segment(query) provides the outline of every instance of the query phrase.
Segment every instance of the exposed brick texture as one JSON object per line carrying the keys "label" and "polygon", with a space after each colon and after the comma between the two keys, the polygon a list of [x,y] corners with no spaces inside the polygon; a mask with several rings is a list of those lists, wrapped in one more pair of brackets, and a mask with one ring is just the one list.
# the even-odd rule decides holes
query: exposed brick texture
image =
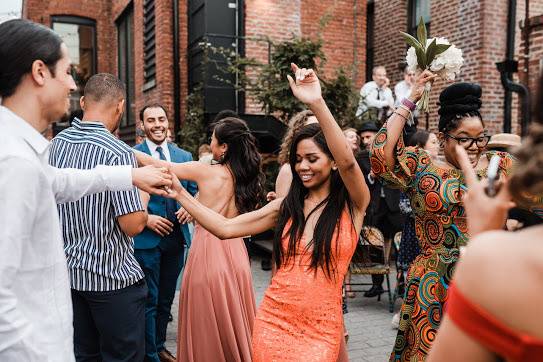
{"label": "exposed brick texture", "polygon": [[325,76],[333,76],[339,68],[343,68],[352,78],[355,85],[359,87],[364,83],[365,69],[366,39],[365,34],[366,14],[366,1],[354,0],[326,0],[322,1],[302,0],[301,13],[301,28],[302,36],[312,38],[322,37],[323,43],[323,49],[327,60],[323,70]]}
{"label": "exposed brick texture", "polygon": [[[503,104],[504,92],[495,63],[505,59],[506,47],[507,13],[507,1],[481,0],[432,0],[431,5],[431,36],[443,36],[463,50],[465,64],[457,81],[479,82],[483,89],[483,106],[481,112],[491,133],[501,132],[503,128]],[[398,62],[404,59],[406,47],[398,32],[407,30],[407,0],[375,0],[375,65],[386,65],[392,85],[401,79],[401,75],[397,69]],[[436,81],[433,86],[430,103],[431,109],[429,120],[429,129],[436,131],[438,119],[436,103],[440,92],[448,83],[441,81]],[[525,17],[524,1],[517,1],[515,54],[518,60],[522,60],[520,51],[521,31],[519,24]],[[515,94],[513,102],[513,133],[520,132],[518,121],[518,101]],[[530,5],[530,13],[534,15],[543,13],[543,0],[531,0]],[[535,54],[531,54],[530,61],[536,63]],[[420,126],[426,127],[424,119]],[[534,76],[530,73],[530,83]],[[523,75],[522,67],[518,67],[522,70],[519,76]],[[537,50],[537,40],[534,46]]]}

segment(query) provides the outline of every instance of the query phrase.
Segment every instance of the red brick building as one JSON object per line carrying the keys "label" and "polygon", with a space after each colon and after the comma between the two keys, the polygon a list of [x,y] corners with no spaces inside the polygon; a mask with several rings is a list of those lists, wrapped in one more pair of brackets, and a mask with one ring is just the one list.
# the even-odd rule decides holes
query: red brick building
{"label": "red brick building", "polygon": [[[462,50],[465,61],[459,80],[480,83],[483,89],[483,103],[482,114],[490,131],[494,133],[503,131],[504,113],[504,90],[495,63],[502,61],[506,58],[508,22],[508,7],[511,0],[376,0],[368,2],[368,26],[374,25],[368,32],[373,34],[373,43],[369,45],[368,54],[373,55],[373,59],[368,59],[368,68],[372,65],[385,65],[393,85],[402,78],[398,65],[404,58],[407,47],[399,35],[399,31],[413,31],[421,15],[427,24],[431,36],[445,37]],[[526,82],[533,94],[539,70],[528,72],[524,65],[524,53],[521,49],[521,41],[523,34],[522,24],[526,13],[525,0],[512,1],[516,4],[514,59],[520,61],[519,72],[514,80]],[[532,67],[541,67],[543,38],[540,17],[531,21],[529,61]],[[441,80],[434,84],[430,103],[432,112],[429,118],[428,128],[434,131],[437,127],[437,101],[439,93],[446,83]],[[513,96],[512,132],[519,133],[519,113],[517,95]],[[543,14],[543,0],[530,0],[529,17]],[[427,126],[423,120],[421,126]],[[531,81],[526,81],[526,74]]]}
{"label": "red brick building", "polygon": [[[324,0],[318,2],[309,0],[102,0],[23,0],[23,17],[51,26],[64,37],[76,65],[76,77],[81,85],[91,75],[97,72],[109,72],[117,75],[127,83],[128,107],[120,134],[127,140],[132,140],[139,110],[147,102],[160,102],[167,107],[174,130],[181,128],[186,110],[186,98],[192,86],[199,81],[207,82],[205,111],[211,115],[224,108],[234,108],[245,114],[261,113],[259,105],[249,96],[245,99],[232,89],[211,79],[203,80],[197,77],[202,66],[201,44],[204,40],[216,46],[222,46],[265,62],[268,56],[268,43],[259,39],[268,38],[274,41],[286,40],[294,36],[314,38],[320,34],[324,41],[324,51],[328,60],[323,71],[328,76],[341,66],[350,71],[357,89],[370,77],[373,65],[386,65],[392,85],[402,79],[397,65],[405,58],[406,46],[399,34],[400,31],[412,31],[421,15],[428,25],[430,34],[446,37],[464,52],[465,64],[458,80],[478,82],[483,86],[483,115],[492,134],[503,130],[504,118],[504,90],[495,64],[506,58],[509,4],[516,3],[516,15],[514,20],[515,44],[512,54],[519,63],[519,71],[512,80],[524,82],[533,93],[542,67],[543,47],[543,0],[530,0],[528,28],[523,27],[526,0]],[[420,125],[435,130],[437,124],[436,103],[440,91],[446,84],[440,81],[434,84],[431,101],[432,113]],[[513,94],[511,131],[519,134],[519,100]],[[526,28],[530,46],[525,54]],[[74,94],[73,109],[77,108],[78,94]]]}
{"label": "red brick building", "polygon": [[[321,19],[328,19],[323,32],[324,49],[328,62],[324,71],[330,73],[340,66],[350,69],[357,87],[365,81],[365,0],[323,0],[319,2],[308,0],[144,0],[23,0],[23,17],[52,27],[62,36],[68,46],[73,60],[76,80],[80,87],[93,73],[108,72],[118,75],[127,85],[127,108],[121,127],[121,136],[128,141],[133,140],[139,110],[145,103],[158,102],[167,107],[174,130],[179,130],[186,107],[186,98],[191,87],[198,79],[197,70],[202,66],[200,44],[205,38],[216,46],[227,46],[249,57],[267,60],[269,46],[264,42],[245,41],[244,38],[268,37],[273,41],[285,40],[295,36],[316,37]],[[239,107],[237,95],[233,90],[208,80],[206,112],[216,113],[224,102],[234,98],[235,107]],[[259,107],[248,98],[241,107],[244,113],[260,113]],[[79,92],[73,95],[72,107],[74,111],[78,106]]]}

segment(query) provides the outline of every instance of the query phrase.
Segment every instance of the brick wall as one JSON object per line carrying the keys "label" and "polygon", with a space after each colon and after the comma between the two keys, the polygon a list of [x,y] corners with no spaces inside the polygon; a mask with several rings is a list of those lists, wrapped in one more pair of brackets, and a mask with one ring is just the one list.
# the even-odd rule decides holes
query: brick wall
{"label": "brick wall", "polygon": [[104,0],[71,1],[53,0],[47,1],[33,0],[25,0],[23,12],[23,16],[28,19],[51,27],[51,15],[66,15],[77,16],[92,19],[96,21],[97,46],[97,72],[104,72],[115,73],[116,67],[115,59],[110,56],[112,44],[116,45],[116,32],[114,24],[111,20],[111,8],[108,1]]}
{"label": "brick wall", "polygon": [[[537,93],[539,90],[541,77],[543,74],[543,12],[540,16],[531,17],[529,21],[530,30],[529,45],[529,65],[527,70],[529,79],[528,84],[532,97],[532,101],[536,100]],[[521,48],[524,52],[524,41]]]}
{"label": "brick wall", "polygon": [[[170,125],[173,129],[173,122],[182,122],[182,117],[174,118],[173,65],[173,22],[172,2],[167,0],[155,0],[156,52],[157,61],[156,86],[148,91],[143,91],[143,0],[133,0],[134,20],[133,39],[134,43],[135,81],[135,114],[137,119],[140,110],[144,104],[151,102],[159,102],[165,106],[170,116]],[[112,73],[118,75],[118,68],[117,31],[115,21],[124,11],[131,2],[130,0],[116,0],[112,1],[102,0],[67,1],[53,0],[48,2],[37,0],[26,0],[23,12],[23,17],[50,26],[51,22],[51,15],[67,15],[84,17],[96,20],[97,48],[97,71]],[[179,0],[180,59],[181,107],[181,114],[185,113],[186,107],[185,100],[188,92],[187,69],[187,52],[188,32],[187,25],[186,0]]]}
{"label": "brick wall", "polygon": [[[495,63],[505,60],[507,21],[507,1],[481,0],[432,0],[431,5],[431,36],[443,36],[463,50],[465,64],[457,81],[479,82],[483,89],[483,106],[481,112],[491,133],[501,132],[503,128],[503,112],[504,92]],[[375,65],[386,65],[392,85],[402,78],[396,67],[399,61],[404,60],[406,48],[398,32],[407,29],[407,0],[375,0]],[[440,92],[448,84],[443,81],[436,81],[433,86],[430,103],[429,128],[436,131],[438,119],[436,103]],[[524,17],[524,1],[518,1],[517,5],[515,55],[520,59],[521,30],[518,24]],[[513,99],[513,132],[518,134],[518,102],[516,94]],[[543,11],[543,0],[531,0],[530,5],[530,13],[534,15]],[[426,127],[423,120],[420,127]]]}
{"label": "brick wall", "polygon": [[374,40],[374,66],[385,66],[387,70],[387,74],[391,82],[392,87],[398,82],[404,78],[399,69],[399,63],[405,60],[405,56],[407,48],[399,32],[407,32],[408,0],[374,0],[375,15]]}
{"label": "brick wall", "polygon": [[[323,70],[325,76],[333,76],[339,68],[343,68],[352,78],[355,85],[359,87],[365,82],[365,59],[366,39],[365,35],[366,13],[366,0],[326,0],[322,1],[302,0],[301,9],[301,36],[315,39],[322,36],[323,44],[323,50],[326,56],[327,60]],[[323,27],[319,25],[324,22]]]}
{"label": "brick wall", "polygon": [[[245,35],[247,38],[245,45],[246,57],[255,59],[263,63],[268,63],[268,44],[264,39],[268,38],[273,42],[279,42],[301,36],[300,5],[302,0],[246,0],[245,5]],[[249,92],[246,96],[246,113],[251,114],[255,114],[262,113],[261,106]],[[250,77],[255,77],[258,70],[254,69],[250,69],[247,74]]]}

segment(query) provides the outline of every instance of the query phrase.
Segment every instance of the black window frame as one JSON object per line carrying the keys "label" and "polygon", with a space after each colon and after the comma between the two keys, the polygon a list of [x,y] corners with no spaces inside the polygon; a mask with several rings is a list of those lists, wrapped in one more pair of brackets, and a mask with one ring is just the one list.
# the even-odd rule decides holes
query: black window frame
{"label": "black window frame", "polygon": [[[93,32],[92,39],[92,67],[90,71],[90,76],[97,74],[98,62],[98,54],[97,31],[97,23],[95,19],[72,15],[50,15],[50,28],[54,30],[54,24],[66,24],[91,27]],[[68,114],[62,117],[59,121],[53,124],[53,137],[65,128],[70,126],[73,120],[71,117],[77,112],[82,112],[79,107],[76,109],[70,109]],[[78,81],[73,73],[72,73],[74,81]],[[79,93],[83,94],[83,89],[81,89]],[[83,83],[82,87],[84,87]]]}
{"label": "black window frame", "polygon": [[366,83],[372,79],[372,74],[374,65],[375,49],[374,41],[375,35],[375,2],[371,0],[367,2],[366,9],[367,9],[366,24]]}
{"label": "black window frame", "polygon": [[157,70],[156,53],[157,49],[156,42],[156,7],[155,0],[144,0],[143,4],[143,69],[144,83],[142,89],[144,92],[156,87],[156,76]]}
{"label": "black window frame", "polygon": [[[117,72],[119,79],[125,83],[125,108],[122,120],[120,126],[122,132],[124,128],[133,127],[137,124],[137,111],[135,108],[131,114],[130,110],[131,104],[136,98],[135,91],[135,65],[134,42],[134,9],[133,4],[131,1],[125,8],[115,21],[117,36]],[[124,39],[125,44],[124,48],[120,46],[123,33],[119,30],[123,26],[125,27],[124,32],[126,39]],[[121,63],[125,59],[124,73],[123,75]],[[130,86],[129,80],[132,80],[132,86]]]}
{"label": "black window frame", "polygon": [[[412,35],[416,37],[418,23],[419,19],[416,13],[417,2],[421,0],[409,0],[408,5],[408,13],[407,32]],[[431,0],[427,0],[429,9],[428,8],[429,17],[429,21],[425,22],[427,33],[429,38],[431,31]]]}

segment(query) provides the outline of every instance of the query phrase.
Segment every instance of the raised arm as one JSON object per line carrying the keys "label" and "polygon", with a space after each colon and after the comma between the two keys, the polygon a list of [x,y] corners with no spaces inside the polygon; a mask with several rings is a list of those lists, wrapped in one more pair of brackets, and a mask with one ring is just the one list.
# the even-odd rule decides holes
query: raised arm
{"label": "raised arm", "polygon": [[231,218],[227,218],[201,204],[186,190],[181,186],[179,182],[174,182],[170,196],[183,205],[184,209],[190,213],[196,221],[206,229],[221,239],[228,239],[258,234],[275,227],[282,199],[276,199],[260,209]]}
{"label": "raised arm", "polygon": [[[388,119],[385,126],[387,134],[386,137],[386,142],[383,147],[384,160],[388,168],[392,170],[394,167],[396,162],[395,151],[396,146],[399,140],[406,122],[410,115],[408,111],[402,107],[398,107]],[[434,74],[427,70],[419,74],[418,74],[416,78],[410,94],[408,98],[411,102],[416,103],[419,101],[422,96],[424,90],[425,84],[431,81],[435,78]],[[379,142],[378,138],[376,137],[375,142]]]}
{"label": "raised arm", "polygon": [[319,80],[313,70],[309,69],[300,69],[293,63],[291,69],[295,72],[296,80],[288,76],[289,83],[294,95],[301,101],[308,105],[315,115],[319,122],[329,148],[333,156],[343,181],[349,193],[350,197],[358,211],[364,213],[370,199],[369,190],[367,186],[362,172],[356,161],[353,153],[341,129],[333,117],[322,96]]}

